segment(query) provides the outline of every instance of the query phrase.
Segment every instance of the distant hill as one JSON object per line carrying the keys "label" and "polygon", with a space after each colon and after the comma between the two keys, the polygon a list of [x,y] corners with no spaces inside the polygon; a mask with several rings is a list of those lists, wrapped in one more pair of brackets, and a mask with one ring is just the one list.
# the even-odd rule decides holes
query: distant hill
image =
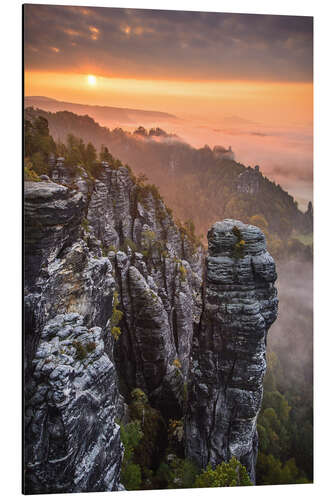
{"label": "distant hill", "polygon": [[259,167],[248,168],[233,159],[232,152],[219,145],[212,149],[207,146],[197,149],[175,137],[166,134],[153,135],[140,126],[140,134],[128,132],[119,127],[112,130],[101,126],[89,116],[80,116],[69,111],[52,113],[43,110],[28,108],[25,115],[30,121],[40,115],[48,120],[50,132],[56,142],[66,142],[68,134],[73,134],[87,143],[91,141],[99,151],[102,145],[107,146],[114,157],[131,166],[136,175],[145,174],[149,182],[157,185],[162,195],[177,217],[183,221],[193,220],[198,233],[205,234],[214,221],[226,218],[233,218],[259,225],[267,233],[270,249],[276,256],[285,250],[291,243],[293,252],[302,252],[304,246],[299,237],[295,239],[294,235],[312,232],[312,211],[305,214],[299,210],[295,199],[280,186],[271,181],[261,173]]}
{"label": "distant hill", "polygon": [[25,102],[25,107],[31,106],[53,112],[62,111],[69,111],[81,115],[89,115],[98,121],[115,127],[115,123],[123,125],[135,125],[138,123],[146,124],[178,121],[177,117],[171,114],[157,111],[143,110],[116,107],[81,104],[60,101],[44,96],[26,96],[24,100]]}

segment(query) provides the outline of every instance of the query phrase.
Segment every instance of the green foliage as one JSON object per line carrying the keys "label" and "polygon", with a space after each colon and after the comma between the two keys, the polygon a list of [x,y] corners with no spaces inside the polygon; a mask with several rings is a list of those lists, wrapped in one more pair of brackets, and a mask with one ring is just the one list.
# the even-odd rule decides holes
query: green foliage
{"label": "green foliage", "polygon": [[299,233],[301,232],[294,231],[291,236],[293,240],[294,239],[295,239],[299,241],[304,245],[312,247],[313,243],[313,232],[310,232],[306,234]]}
{"label": "green foliage", "polygon": [[244,257],[245,246],[245,242],[242,238],[242,236],[241,232],[237,226],[234,226],[232,229],[233,234],[236,236],[237,240],[234,246],[232,254],[235,259],[239,259]]}
{"label": "green foliage", "polygon": [[241,233],[238,227],[237,226],[233,226],[232,231],[232,232],[236,237],[239,241],[240,240],[242,236],[241,237]]}
{"label": "green foliage", "polygon": [[93,341],[91,341],[86,344],[86,348],[87,352],[91,353],[92,352],[96,349],[96,343]]}
{"label": "green foliage", "polygon": [[134,463],[130,463],[122,469],[121,476],[121,482],[125,487],[125,489],[129,491],[138,490],[142,490],[142,474],[141,469],[139,465]]}
{"label": "green foliage", "polygon": [[[68,133],[73,133],[87,142],[91,141],[96,147],[101,148],[100,159],[112,162],[112,168],[119,168],[119,163],[108,156],[107,152],[112,151],[113,155],[122,159],[124,163],[131,165],[136,172],[143,172],[138,177],[138,201],[146,203],[149,190],[145,185],[148,179],[152,186],[159,186],[162,194],[168,205],[172,207],[176,217],[183,221],[193,219],[198,233],[206,234],[213,221],[232,218],[250,222],[251,217],[259,216],[264,218],[269,226],[264,230],[272,236],[272,242],[269,246],[273,256],[284,258],[296,250],[294,246],[287,247],[287,243],[292,231],[303,234],[304,218],[293,198],[278,185],[258,173],[259,192],[257,196],[239,192],[237,188],[238,176],[246,170],[245,166],[228,158],[218,158],[210,147],[196,149],[182,142],[150,141],[138,140],[138,134],[131,134],[119,128],[112,130],[99,126],[90,116],[79,116],[69,112],[50,113],[40,110],[29,109],[26,113],[28,121],[32,122],[37,116],[42,116],[48,120],[53,134],[65,143]],[[262,220],[253,222],[263,229],[266,223]],[[61,156],[66,156],[64,150],[57,147],[57,153]],[[307,258],[312,256],[303,252]]]}
{"label": "green foliage", "polygon": [[185,267],[181,264],[178,266],[178,270],[180,274],[180,278],[182,282],[186,281],[187,273],[187,271]]}
{"label": "green foliage", "polygon": [[40,177],[39,176],[33,169],[32,164],[30,161],[26,161],[24,167],[24,180],[27,181],[38,182],[40,181]]}
{"label": "green foliage", "polygon": [[72,133],[67,135],[67,139],[64,153],[65,163],[65,167],[74,167],[78,165],[84,164],[85,160],[85,146],[83,142],[80,138],[75,137]]}
{"label": "green foliage", "polygon": [[223,462],[216,467],[215,470],[209,464],[205,471],[204,471],[196,478],[194,486],[197,488],[206,487],[214,487],[237,486],[250,486],[252,485],[245,467],[233,456],[229,462]]}
{"label": "green foliage", "polygon": [[[56,152],[56,146],[52,137],[50,136],[49,131],[48,123],[47,119],[42,116],[36,116],[33,120],[25,119],[24,124],[24,155],[31,163],[33,171],[38,175],[49,174],[48,159],[50,154]],[[28,169],[27,175],[29,175],[31,169]]]}
{"label": "green foliage", "polygon": [[195,230],[195,226],[194,222],[190,219],[184,222],[184,224],[182,224],[178,219],[177,224],[181,234],[182,239],[186,238],[193,247],[193,251],[194,250],[201,244],[200,238],[196,236]]}
{"label": "green foliage", "polygon": [[91,142],[88,142],[85,153],[85,162],[88,167],[88,168],[94,164],[95,161],[96,163],[97,157],[96,149],[94,146]]}
{"label": "green foliage", "polygon": [[169,435],[169,440],[173,440],[174,439],[179,443],[183,440],[184,436],[184,424],[183,420],[178,420],[170,419],[169,423],[169,427],[168,431]]}
{"label": "green foliage", "polygon": [[146,258],[150,258],[152,256],[152,252],[155,244],[156,236],[155,232],[150,230],[146,230],[142,232],[141,245],[141,250],[143,254]]}
{"label": "green foliage", "polygon": [[121,425],[120,432],[121,440],[123,444],[125,449],[124,454],[124,462],[132,460],[134,451],[137,446],[142,438],[143,434],[139,420],[134,420],[125,425]]}
{"label": "green foliage", "polygon": [[162,200],[158,187],[154,184],[144,184],[146,177],[141,176],[141,178],[139,175],[137,186],[137,202],[140,202],[146,209],[147,207],[147,199],[149,195],[151,195],[154,201],[158,201]]}
{"label": "green foliage", "polygon": [[102,144],[101,147],[100,153],[99,155],[100,161],[106,161],[112,166],[113,162],[114,164],[114,159],[112,155],[110,153],[108,147],[107,147]]}
{"label": "green foliage", "polygon": [[74,341],[73,344],[76,350],[76,357],[78,360],[82,360],[86,358],[87,356],[87,352],[86,348],[82,343],[78,341]]}
{"label": "green foliage", "polygon": [[156,476],[157,487],[167,488],[172,489],[189,488],[193,488],[196,477],[198,475],[199,471],[198,467],[193,463],[190,460],[181,458],[175,456],[169,465],[168,463],[162,462],[159,467],[157,471]]}
{"label": "green foliage", "polygon": [[87,219],[85,218],[83,218],[81,222],[81,226],[83,227],[84,231],[89,233],[90,231],[89,227],[89,223]]}
{"label": "green foliage", "polygon": [[111,252],[111,251],[116,253],[117,251],[116,247],[112,244],[108,246],[101,246],[102,254],[105,257],[107,257],[109,252]]}
{"label": "green foliage", "polygon": [[[276,353],[270,351],[267,356],[268,366],[264,382],[264,394],[261,411],[258,418],[257,425],[259,437],[259,454],[257,464],[257,484],[261,485],[272,484],[289,484],[310,482],[312,478],[312,410],[304,412],[304,403],[300,404],[301,399],[297,394],[295,385],[291,390],[285,391],[286,378]],[[302,400],[306,395],[302,388]]]}
{"label": "green foliage", "polygon": [[47,162],[47,157],[41,152],[35,152],[31,157],[31,161],[33,168],[33,169],[38,175],[42,175],[43,174],[48,175],[49,173],[49,168]]}
{"label": "green foliage", "polygon": [[125,466],[123,466],[121,473],[121,482],[127,491],[137,490],[141,489],[142,478],[141,474],[141,470],[140,466],[134,463],[129,463]]}
{"label": "green foliage", "polygon": [[156,466],[155,461],[156,457],[160,452],[160,448],[162,445],[164,435],[166,435],[166,428],[162,417],[160,413],[157,409],[151,407],[149,403],[146,394],[139,388],[135,388],[131,394],[132,400],[129,406],[129,412],[131,420],[139,420],[143,432],[143,436],[135,451],[135,463],[140,464],[142,472],[145,468],[151,469]]}
{"label": "green foliage", "polygon": [[134,388],[131,393],[131,397],[134,402],[138,402],[145,403],[149,400],[148,399],[145,393],[139,388]]}
{"label": "green foliage", "polygon": [[121,440],[124,446],[124,455],[121,472],[121,481],[127,490],[136,490],[140,489],[142,479],[141,476],[141,467],[133,462],[135,449],[138,445],[143,436],[140,423],[138,420],[134,420],[125,425],[120,425],[120,434]]}
{"label": "green foliage", "polygon": [[112,326],[110,332],[111,330],[111,334],[115,340],[116,341],[118,340],[122,332],[121,333],[121,328],[116,326]]}
{"label": "green foliage", "polygon": [[125,238],[124,241],[123,246],[122,244],[121,250],[126,253],[127,253],[129,248],[134,254],[138,249],[136,244],[133,240],[129,238]]}
{"label": "green foliage", "polygon": [[118,326],[123,316],[123,313],[118,307],[120,303],[119,299],[119,295],[117,291],[115,291],[113,297],[113,302],[112,315],[110,319],[110,328],[111,334],[117,342],[121,334],[121,330]]}
{"label": "green foliage", "polygon": [[293,484],[309,483],[310,482],[298,468],[294,458],[287,460],[284,464],[277,458],[270,454],[267,455],[260,452],[258,456],[257,465],[257,475],[259,476],[261,485]]}

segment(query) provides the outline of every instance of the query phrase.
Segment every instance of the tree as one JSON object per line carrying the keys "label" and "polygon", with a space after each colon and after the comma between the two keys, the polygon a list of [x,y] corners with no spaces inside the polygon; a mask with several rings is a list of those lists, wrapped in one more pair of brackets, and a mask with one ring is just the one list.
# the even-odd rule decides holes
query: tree
{"label": "tree", "polygon": [[100,161],[106,161],[110,163],[113,163],[113,157],[110,153],[107,147],[102,144],[101,147],[101,149],[99,155]]}
{"label": "tree", "polygon": [[24,126],[25,139],[24,142],[24,154],[27,159],[29,159],[32,165],[32,169],[38,174],[48,174],[48,160],[50,153],[56,153],[56,146],[54,140],[49,134],[48,122],[43,116],[39,116],[33,121],[25,119]]}
{"label": "tree", "polygon": [[133,134],[138,135],[145,137],[149,136],[148,135],[147,131],[143,126],[139,126],[133,133]]}
{"label": "tree", "polygon": [[68,134],[67,139],[67,147],[65,155],[66,165],[71,167],[79,165],[84,162],[84,145],[82,140],[76,137],[72,134]]}
{"label": "tree", "polygon": [[40,116],[35,120],[34,125],[34,126],[37,135],[48,137],[49,135],[49,133],[48,120],[42,116]]}
{"label": "tree", "polygon": [[88,167],[92,166],[95,161],[96,161],[97,157],[96,150],[92,143],[90,142],[89,142],[86,147],[86,163]]}
{"label": "tree", "polygon": [[223,462],[217,466],[214,470],[210,464],[207,467],[196,479],[195,482],[194,487],[198,488],[205,487],[214,487],[237,486],[251,486],[252,484],[245,467],[233,456],[229,462]]}
{"label": "tree", "polygon": [[133,462],[134,454],[135,449],[138,445],[143,436],[140,423],[138,420],[134,420],[125,425],[120,425],[120,434],[121,440],[124,446],[124,455],[121,472],[121,481],[127,490],[136,490],[140,489],[141,483],[141,470],[139,465]]}
{"label": "tree", "polygon": [[287,484],[302,484],[310,482],[298,468],[294,458],[287,460],[284,464],[277,458],[276,458],[271,454],[266,455],[266,454],[259,452],[257,464],[257,480],[258,484],[264,485]]}

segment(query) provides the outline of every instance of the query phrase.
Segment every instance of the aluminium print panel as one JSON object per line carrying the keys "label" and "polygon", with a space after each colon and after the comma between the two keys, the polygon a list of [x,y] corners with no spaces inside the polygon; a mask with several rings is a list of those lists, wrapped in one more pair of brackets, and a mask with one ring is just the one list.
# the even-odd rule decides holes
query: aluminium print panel
{"label": "aluminium print panel", "polygon": [[312,256],[313,252],[312,158],[313,18],[307,17],[25,4],[23,9],[24,53],[24,416],[23,493],[28,494],[239,486],[312,483],[313,477]]}

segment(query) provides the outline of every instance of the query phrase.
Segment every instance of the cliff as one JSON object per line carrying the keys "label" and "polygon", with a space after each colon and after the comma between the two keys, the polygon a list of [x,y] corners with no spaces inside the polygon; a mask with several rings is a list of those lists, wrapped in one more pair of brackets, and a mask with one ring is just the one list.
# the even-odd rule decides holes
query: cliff
{"label": "cliff", "polygon": [[[165,420],[186,417],[186,454],[201,466],[227,459],[234,454],[246,465],[253,480],[256,455],[256,437],[255,424],[262,394],[262,380],[265,369],[265,345],[267,330],[276,316],[275,266],[265,247],[264,235],[257,228],[232,221],[217,222],[209,234],[209,255],[205,266],[203,249],[188,228],[176,223],[154,186],[145,185],[135,179],[128,168],[103,164],[95,168],[94,177],[83,168],[67,169],[60,164],[39,182],[25,182],[25,453],[25,493],[104,491],[121,489],[120,472],[123,449],[117,422],[126,414],[126,401],[132,389],[139,387],[147,394],[150,404],[159,410]],[[234,226],[238,226],[241,236],[234,234]]]}
{"label": "cliff", "polygon": [[234,220],[226,220],[215,224],[208,233],[209,250],[206,267],[205,291],[202,316],[198,333],[193,342],[193,355],[188,411],[186,423],[186,440],[187,454],[203,467],[210,463],[214,466],[235,456],[247,467],[251,480],[255,483],[255,468],[258,445],[256,421],[260,408],[263,392],[263,378],[266,367],[265,353],[267,332],[277,315],[277,294],[273,285],[276,279],[275,265],[273,260],[266,250],[264,234],[257,228]]}

